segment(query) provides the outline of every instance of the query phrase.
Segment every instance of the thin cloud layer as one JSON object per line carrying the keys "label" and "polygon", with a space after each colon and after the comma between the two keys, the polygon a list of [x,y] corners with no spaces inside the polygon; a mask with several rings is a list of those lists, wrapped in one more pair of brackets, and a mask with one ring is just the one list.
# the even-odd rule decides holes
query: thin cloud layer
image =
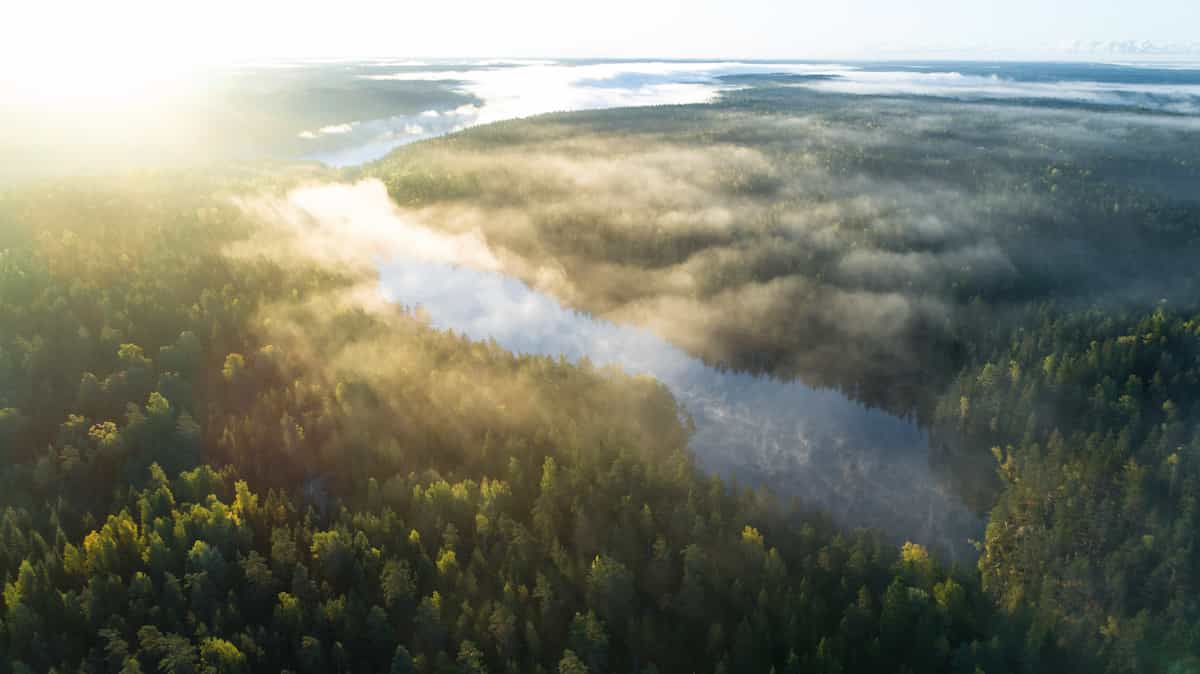
{"label": "thin cloud layer", "polygon": [[492,340],[518,353],[567,357],[576,361],[586,358],[598,366],[615,366],[636,374],[650,374],[665,383],[694,421],[695,431],[689,444],[704,468],[754,484],[769,484],[783,497],[797,497],[808,506],[820,506],[846,527],[875,527],[941,549],[954,558],[974,557],[966,539],[980,536],[982,524],[930,468],[928,439],[913,423],[854,402],[833,390],[816,390],[801,383],[716,370],[645,329],[597,319],[562,306],[559,302],[504,274],[401,257],[381,266],[381,286],[392,301],[418,306],[436,327],[456,330],[478,340]]}
{"label": "thin cloud layer", "polygon": [[1182,114],[1200,114],[1200,85],[1079,81],[1035,82],[1018,80],[999,75],[983,76],[950,71],[943,72],[881,71],[854,70],[841,73],[831,78],[804,82],[797,85],[819,91],[858,95],[929,96],[971,100],[1001,99],[1058,101],[1117,107],[1143,108]]}
{"label": "thin cloud layer", "polygon": [[477,67],[459,70],[406,71],[398,73],[363,75],[363,79],[448,82],[483,101],[476,123],[480,124],[535,115],[548,112],[653,105],[701,103],[711,101],[721,92],[733,86],[721,81],[719,77],[736,74],[781,72],[797,74],[834,73],[846,70],[845,66],[777,63],[707,62],[662,62],[649,61],[587,64],[544,62],[519,64],[515,67],[496,68],[480,62]]}
{"label": "thin cloud layer", "polygon": [[825,63],[712,61],[708,62],[627,61],[623,62],[509,61],[456,61],[403,66],[403,70],[386,72],[386,62],[372,63],[370,71],[359,75],[362,80],[380,82],[425,82],[442,85],[481,101],[478,106],[433,112],[455,116],[454,123],[434,124],[424,133],[403,135],[389,131],[409,126],[409,120],[393,119],[381,131],[374,127],[363,128],[363,149],[311,157],[339,166],[377,159],[395,146],[477,125],[553,112],[661,105],[709,103],[730,92],[773,82],[829,93],[860,95],[937,97],[964,100],[1028,100],[1142,109],[1189,115],[1200,113],[1200,80],[1176,77],[1158,79],[1130,73],[1138,68],[1113,66],[996,65],[992,68],[914,65],[900,63],[877,65]]}
{"label": "thin cloud layer", "polygon": [[400,256],[440,264],[462,264],[485,270],[499,269],[500,263],[477,230],[448,235],[417,224],[401,214],[388,197],[385,186],[377,180],[365,180],[354,184],[321,184],[293,189],[286,198],[260,197],[240,200],[239,204],[248,214],[265,223],[255,237],[232,247],[228,253],[235,256],[261,255],[272,259],[302,261],[341,270],[353,270],[370,275],[378,261]]}
{"label": "thin cloud layer", "polygon": [[[483,232],[504,269],[540,291],[611,321],[644,326],[693,354],[734,367],[802,375],[821,385],[836,385],[881,404],[913,399],[909,386],[928,389],[927,371],[949,371],[965,325],[999,334],[1005,307],[1020,307],[1052,295],[1062,304],[1184,297],[1191,286],[1181,246],[1188,246],[1185,203],[1194,196],[1198,118],[1114,113],[1095,113],[1082,121],[1069,110],[897,99],[855,99],[778,86],[709,108],[622,111],[508,123],[402,151],[372,169],[411,219],[448,233]],[[997,320],[966,322],[974,296],[996,297]],[[1151,161],[1160,168],[1152,182],[1127,169]],[[758,114],[759,100],[781,93],[792,98],[767,103],[772,114]]]}
{"label": "thin cloud layer", "polygon": [[[332,378],[350,373],[376,383],[385,400],[392,372],[425,372],[419,353],[408,353],[402,340],[363,339],[346,345],[326,337],[337,329],[322,322],[351,308],[386,317],[390,306],[409,306],[437,328],[451,329],[478,340],[492,340],[517,353],[562,357],[654,376],[666,384],[696,424],[690,446],[704,467],[745,481],[776,486],[780,493],[826,509],[846,526],[872,526],[943,549],[953,557],[971,557],[965,539],[979,534],[981,523],[930,470],[927,439],[914,423],[865,407],[834,391],[814,389],[800,383],[714,369],[648,329],[590,317],[506,274],[505,261],[521,263],[522,257],[502,248],[493,248],[477,230],[442,232],[420,224],[422,215],[395,206],[378,179],[354,183],[324,183],[299,187],[282,196],[261,196],[240,201],[244,213],[264,225],[261,235],[228,250],[237,257],[263,256],[283,262],[359,274],[360,282],[334,295],[315,298],[307,307],[268,309],[259,322],[269,341],[314,362],[314,370]],[[695,163],[706,155],[658,154],[632,180],[645,180],[683,157]],[[522,383],[492,378],[486,387],[522,396]],[[617,180],[615,172],[590,176],[593,185]],[[749,153],[739,159],[748,168],[762,158]],[[741,296],[742,304],[762,303],[749,294]]]}
{"label": "thin cloud layer", "polygon": [[[706,103],[715,100],[721,93],[743,86],[722,80],[725,76],[757,73],[828,74],[846,71],[846,66],[828,64],[713,62],[629,62],[584,64],[544,60],[495,60],[473,61],[451,60],[426,63],[373,61],[358,64],[364,72],[356,76],[365,82],[424,82],[443,85],[449,89],[477,99],[481,103],[363,122],[354,125],[354,133],[336,147],[311,153],[305,156],[333,166],[355,165],[381,158],[397,146],[458,131],[472,126],[554,112],[646,106]],[[315,139],[329,134],[323,130],[303,132],[302,138]],[[383,73],[390,65],[404,70]]]}

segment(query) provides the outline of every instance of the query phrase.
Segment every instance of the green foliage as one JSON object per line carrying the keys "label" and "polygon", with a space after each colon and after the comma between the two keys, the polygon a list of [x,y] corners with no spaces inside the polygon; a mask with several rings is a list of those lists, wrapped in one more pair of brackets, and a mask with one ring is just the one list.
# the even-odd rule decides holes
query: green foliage
{"label": "green foliage", "polygon": [[[845,317],[833,322],[789,311],[842,297],[841,292],[880,294],[879,282],[843,275],[846,250],[822,252],[796,236],[792,215],[819,210],[858,183],[840,178],[931,170],[952,192],[981,198],[1001,250],[1027,250],[1031,241],[1018,201],[1034,197],[1045,239],[1096,236],[1105,260],[1131,241],[1121,228],[1142,227],[1149,258],[1171,260],[1165,251],[1194,249],[1195,213],[1168,198],[1124,188],[1109,194],[1089,183],[1084,162],[1038,171],[1036,181],[769,138],[760,164],[752,125],[737,116],[693,139],[736,155],[730,163],[694,153],[680,176],[729,200],[748,221],[702,231],[672,232],[669,216],[680,204],[650,200],[655,228],[630,227],[631,215],[598,209],[534,213],[535,240],[502,240],[516,254],[651,272],[703,260],[687,293],[703,306],[776,306],[737,300],[736,289],[811,282],[816,293],[785,296],[788,321],[763,321],[763,334],[719,335],[692,347],[724,363],[791,373],[818,366],[819,381],[858,384],[861,397],[918,408],[942,381],[934,435],[949,453],[989,462],[976,500],[992,510],[978,571],[944,567],[923,546],[886,544],[880,532],[837,532],[818,514],[781,509],[769,496],[738,489],[696,470],[678,408],[663,386],[619,371],[514,353],[434,329],[401,307],[374,312],[336,300],[364,279],[358,271],[230,251],[262,231],[263,224],[227,197],[281,186],[259,176],[139,176],[126,182],[52,186],[0,199],[0,671],[249,672],[985,672],[1186,671],[1199,651],[1194,542],[1200,418],[1200,320],[1166,310],[1081,312],[1030,304],[1083,278],[1017,256],[1016,281],[955,273],[914,282],[910,297],[934,297],[954,311],[905,322],[895,344],[879,345]],[[436,156],[444,150],[481,152],[537,129],[524,121],[413,149],[378,166],[398,200],[423,208],[480,197],[491,207],[510,209],[572,195],[557,180]],[[903,253],[942,246],[906,241],[891,219],[929,224],[913,203],[859,204],[829,235],[845,248]],[[637,298],[639,288],[575,283],[586,290],[585,308],[604,309]],[[928,377],[927,389],[879,387],[856,379],[863,364],[889,363],[883,379]],[[696,111],[644,113],[650,134],[695,121]],[[864,362],[841,362],[809,346],[854,332],[844,345]],[[556,148],[586,147],[569,125],[542,130]],[[676,176],[664,156],[638,149],[639,169]],[[790,180],[823,166],[813,192],[787,193]],[[627,132],[609,117],[581,121],[609,135]],[[1040,209],[1048,193],[1072,207]],[[1034,175],[1012,156],[1013,175]]]}
{"label": "green foliage", "polygon": [[[1195,538],[1200,441],[1200,318],[1196,317],[1200,218],[1192,186],[1200,175],[1195,132],[1153,115],[1069,114],[1035,107],[837,96],[763,82],[725,95],[717,105],[592,112],[504,122],[399,150],[363,171],[384,181],[396,202],[429,213],[475,211],[487,239],[529,262],[516,268],[582,310],[646,322],[712,363],[805,378],[810,383],[838,386],[861,401],[915,414],[931,428],[939,470],[973,508],[990,516],[975,580],[1014,625],[1023,625],[1023,658],[1034,663],[1064,646],[1077,651],[1070,668],[1114,671],[1184,671],[1200,651],[1200,606],[1193,600],[1200,564]],[[912,643],[937,642],[958,671],[995,671],[1004,657],[990,641],[956,650],[936,619],[978,630],[973,584],[943,578],[921,548],[904,546],[891,582],[862,591],[840,634],[821,638],[812,651],[774,658],[777,671],[856,669],[860,658],[907,662],[912,671],[935,671],[936,663],[911,652]],[[752,613],[741,620],[714,624],[704,636],[715,669],[768,672]],[[696,620],[713,612],[703,589],[715,561],[711,550],[690,545],[678,551],[684,571],[672,605]],[[595,556],[583,577],[590,607],[604,620],[623,613],[621,561]],[[537,526],[560,532],[569,526],[549,504],[563,497],[559,466],[545,469]],[[630,569],[638,586],[653,586],[659,566]],[[759,533],[748,529],[742,537],[746,556],[759,554]],[[560,266],[566,281],[550,285],[533,275]]]}
{"label": "green foliage", "polygon": [[[836,534],[823,519],[784,510],[762,495],[738,491],[694,468],[675,401],[658,382],[561,360],[521,356],[433,329],[402,309],[372,314],[319,300],[355,281],[317,268],[222,254],[258,226],[214,197],[182,196],[150,184],[138,210],[118,190],[30,197],[18,222],[36,232],[25,250],[4,253],[0,354],[8,375],[0,381],[0,426],[9,460],[1,472],[0,571],[4,582],[0,671],[321,672],[713,671],[721,663],[778,671],[797,661],[873,671],[906,662],[914,669],[942,668],[991,647],[995,673],[1019,666],[1020,645],[994,639],[1005,619],[990,611],[975,580],[930,561],[910,567],[875,533]],[[886,654],[872,645],[887,633],[879,598],[893,585],[906,597],[944,597],[907,604],[902,615],[945,637]],[[389,353],[362,369],[345,353]],[[97,246],[121,252],[96,257]]]}
{"label": "green foliage", "polygon": [[1193,196],[1200,173],[1200,148],[1195,129],[1157,115],[1069,114],[1047,108],[890,97],[836,96],[802,87],[757,83],[708,106],[668,106],[561,114],[491,124],[403,148],[360,171],[383,181],[396,203],[419,212],[423,222],[459,231],[472,226],[521,262],[506,266],[527,282],[584,311],[645,324],[714,365],[802,378],[809,384],[835,386],[867,403],[925,415],[944,387],[991,344],[1006,342],[1018,324],[1010,315],[1043,301],[1104,302],[1113,297],[1143,305],[1165,298],[1191,306],[1199,286],[1200,204]]}
{"label": "green foliage", "polygon": [[[866,644],[882,637],[882,616],[862,596],[881,596],[895,575],[900,552],[868,532],[837,536],[824,524],[702,475],[692,464],[676,405],[660,383],[590,366],[514,354],[430,328],[402,309],[375,315],[317,300],[355,281],[324,269],[222,254],[259,227],[212,192],[151,181],[132,186],[53,191],[4,201],[26,247],[0,253],[0,438],[8,462],[0,473],[0,576],[3,580],[0,672],[59,669],[134,672],[554,672],[633,670],[709,673],[719,661],[784,668],[789,660],[859,662],[865,668],[891,667],[878,651],[859,654],[842,633],[849,614]],[[974,580],[930,564],[894,580],[924,597],[940,586],[956,586],[956,614],[918,605],[960,650],[980,649],[1001,616],[989,613]],[[951,651],[932,642],[901,654],[913,667],[948,666]],[[364,369],[342,355],[367,348],[391,355]],[[1015,667],[1015,646],[1005,644],[999,662]]]}
{"label": "green foliage", "polygon": [[[635,661],[667,671],[710,671],[710,655],[687,646],[716,631],[733,637],[708,641],[718,654],[741,667],[785,666],[790,652],[839,661],[847,657],[867,671],[896,661],[933,669],[949,665],[952,645],[967,653],[984,637],[969,623],[991,620],[970,580],[929,566],[928,578],[892,576],[888,569],[909,564],[897,551],[864,532],[851,539],[821,537],[809,525],[799,530],[734,494],[713,490],[691,471],[684,484],[708,494],[689,505],[668,482],[639,480],[628,486],[631,498],[649,499],[671,514],[655,534],[676,547],[675,537],[708,550],[703,617],[695,620],[674,605],[673,591],[655,597],[640,588],[630,569],[648,565],[635,531],[598,541],[605,551],[586,560],[590,540],[541,538],[528,529],[533,514],[514,509],[500,514],[505,523],[496,533],[433,531],[426,538],[457,547],[470,562],[453,578],[436,567],[421,545],[412,545],[408,522],[426,521],[440,509],[434,501],[415,501],[403,514],[386,505],[380,511],[344,509],[323,526],[298,511],[286,496],[255,494],[239,483],[218,491],[237,494],[232,504],[214,492],[184,499],[173,493],[188,477],[132,494],[140,504],[160,500],[163,510],[145,509],[139,521],[122,512],[84,538],[84,564],[66,565],[56,552],[38,562],[24,561],[3,594],[7,625],[6,652],[38,667],[73,667],[103,650],[111,662],[165,671],[229,672],[273,670],[426,671],[423,667],[449,658],[463,672],[503,671],[515,662],[519,670],[622,671]],[[777,575],[760,559],[746,557],[739,528],[713,518],[720,511],[732,521],[751,519],[796,553],[795,572]],[[583,487],[575,521],[585,522],[603,507],[604,487]],[[49,632],[44,627],[65,620],[98,626],[102,641],[92,642],[87,631]],[[618,465],[585,461],[570,469],[594,483]],[[244,504],[273,502],[276,509],[262,531]],[[308,551],[278,568],[265,561],[282,547]],[[674,532],[669,522],[710,521],[707,533]],[[832,559],[878,559],[868,568],[831,567]],[[855,652],[846,640],[852,637],[883,644],[879,651]],[[470,509],[486,507],[482,493],[461,482]],[[928,643],[909,639],[914,624],[927,631]],[[49,576],[65,574],[59,583],[73,599],[66,603]],[[168,547],[161,557],[148,553],[160,540]],[[414,589],[428,593],[413,610]],[[877,613],[870,598],[874,592],[884,597]],[[534,626],[530,633],[515,629],[519,622]],[[856,593],[843,590],[849,583],[862,584]],[[565,625],[555,616],[574,615]]]}
{"label": "green foliage", "polygon": [[[1200,649],[1196,628],[1200,610],[1188,597],[1200,571],[1200,551],[1193,540],[1200,475],[1200,437],[1195,422],[1200,413],[1200,318],[1160,309],[1141,314],[1092,311],[1065,314],[1043,310],[1039,325],[1028,328],[976,370],[963,372],[938,414],[948,432],[967,448],[992,447],[1002,487],[988,526],[979,566],[984,587],[1011,611],[1027,605],[1036,615],[1029,638],[1033,644],[1049,640],[1051,631],[1077,644],[1111,671],[1158,671],[1167,669],[1170,662]],[[972,401],[968,413],[954,409],[952,398]]]}

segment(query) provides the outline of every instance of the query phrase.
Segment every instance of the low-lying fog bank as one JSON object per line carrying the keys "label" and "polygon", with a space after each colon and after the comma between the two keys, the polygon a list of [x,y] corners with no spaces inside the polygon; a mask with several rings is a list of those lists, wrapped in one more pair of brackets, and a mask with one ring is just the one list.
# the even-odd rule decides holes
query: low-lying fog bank
{"label": "low-lying fog bank", "polygon": [[955,495],[931,466],[928,438],[913,422],[864,406],[831,389],[815,389],[798,382],[715,369],[649,331],[592,317],[564,307],[555,299],[504,273],[502,259],[477,231],[450,235],[429,228],[394,206],[378,180],[352,184],[323,184],[292,191],[286,203],[258,204],[271,209],[292,228],[268,245],[280,255],[328,260],[342,266],[378,266],[384,297],[417,308],[437,327],[454,330],[477,340],[493,340],[514,352],[565,357],[654,376],[666,384],[696,425],[690,444],[702,466],[748,485],[767,486],[782,497],[827,510],[837,522],[850,527],[876,527],[898,540],[911,540],[936,547],[957,560],[976,554],[967,541],[982,534],[982,522]]}

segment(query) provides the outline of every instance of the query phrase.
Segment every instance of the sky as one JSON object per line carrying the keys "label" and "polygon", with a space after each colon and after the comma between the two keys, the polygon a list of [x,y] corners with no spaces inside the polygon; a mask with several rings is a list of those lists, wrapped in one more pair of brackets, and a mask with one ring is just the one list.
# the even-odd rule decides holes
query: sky
{"label": "sky", "polygon": [[212,0],[200,3],[170,0],[9,0],[0,12],[0,98],[41,98],[48,94],[122,101],[182,80],[191,67],[279,58],[403,57],[408,58],[543,58],[932,59],[1127,60],[1165,57],[1164,48],[1193,62],[1200,58],[1200,3],[1195,0],[954,0],[819,0],[612,0],[580,2],[557,0],[458,0],[454,2],[387,0]]}
{"label": "sky", "polygon": [[819,0],[613,0],[582,2],[555,0],[458,0],[454,2],[417,2],[398,0],[211,0],[200,3],[153,0],[10,0],[3,11],[0,50],[9,66],[59,62],[86,54],[98,64],[148,67],[147,56],[161,66],[252,58],[310,56],[518,57],[837,58],[915,57],[938,54],[1036,56],[1076,42],[1142,41],[1197,44],[1200,40],[1200,3],[1193,0],[914,0]]}

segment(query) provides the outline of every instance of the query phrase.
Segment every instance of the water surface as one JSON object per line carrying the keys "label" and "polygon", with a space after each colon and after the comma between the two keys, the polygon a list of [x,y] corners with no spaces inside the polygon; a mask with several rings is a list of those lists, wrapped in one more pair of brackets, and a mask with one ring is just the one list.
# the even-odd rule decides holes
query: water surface
{"label": "water surface", "polygon": [[573,362],[585,356],[598,365],[616,365],[632,373],[653,375],[664,383],[694,420],[697,429],[689,444],[702,467],[751,485],[766,485],[785,498],[797,497],[806,505],[823,507],[842,525],[876,527],[899,540],[911,540],[938,548],[951,557],[963,559],[975,554],[967,539],[981,537],[983,521],[968,510],[932,471],[927,435],[913,422],[855,402],[835,390],[810,388],[802,383],[714,369],[644,329],[600,320],[565,307],[510,276],[424,259],[399,257],[381,266],[382,291],[391,299],[422,308],[436,327],[454,330],[476,339],[495,339],[501,346],[518,353],[568,357]]}
{"label": "water surface", "polygon": [[951,61],[885,62],[620,60],[477,61],[468,60],[348,62],[342,65],[343,75],[355,90],[386,86],[424,84],[477,102],[378,119],[362,118],[302,132],[302,136],[321,146],[303,156],[334,166],[350,166],[381,158],[397,146],[481,124],[545,113],[640,106],[708,103],[731,91],[756,86],[800,87],[832,95],[916,97],[1074,107],[1079,105],[1181,116],[1200,116],[1200,67],[1181,65],[1171,67],[1084,63],[960,62]]}

